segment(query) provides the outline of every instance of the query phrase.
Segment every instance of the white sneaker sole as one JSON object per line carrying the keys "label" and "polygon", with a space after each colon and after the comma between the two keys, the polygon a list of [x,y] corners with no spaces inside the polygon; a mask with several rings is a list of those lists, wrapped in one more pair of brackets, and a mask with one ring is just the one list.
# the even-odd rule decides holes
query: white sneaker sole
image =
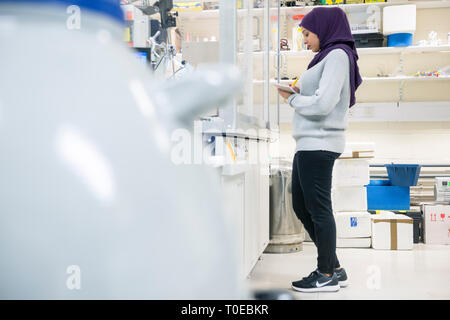
{"label": "white sneaker sole", "polygon": [[318,288],[303,288],[295,287],[293,284],[292,287],[293,289],[297,291],[304,292],[335,292],[339,290],[340,289],[340,285],[338,284],[339,285],[330,286],[326,286]]}
{"label": "white sneaker sole", "polygon": [[348,285],[348,280],[344,280],[346,281],[339,281],[339,286],[342,287],[347,287]]}

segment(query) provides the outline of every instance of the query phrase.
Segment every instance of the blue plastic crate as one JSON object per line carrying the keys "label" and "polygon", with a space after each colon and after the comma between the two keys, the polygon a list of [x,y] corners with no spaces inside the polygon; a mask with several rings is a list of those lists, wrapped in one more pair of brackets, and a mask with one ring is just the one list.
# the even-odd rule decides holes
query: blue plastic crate
{"label": "blue plastic crate", "polygon": [[413,186],[417,185],[418,180],[420,173],[421,166],[412,164],[386,164],[387,172],[392,186]]}
{"label": "blue plastic crate", "polygon": [[381,180],[370,180],[370,184],[368,185],[373,186],[390,186],[391,184],[390,180],[388,179],[383,179]]}
{"label": "blue plastic crate", "polygon": [[413,34],[409,33],[396,33],[387,36],[387,46],[390,47],[402,47],[411,46],[413,41]]}
{"label": "blue plastic crate", "polygon": [[367,198],[368,210],[410,210],[410,188],[401,186],[375,186],[367,185]]}

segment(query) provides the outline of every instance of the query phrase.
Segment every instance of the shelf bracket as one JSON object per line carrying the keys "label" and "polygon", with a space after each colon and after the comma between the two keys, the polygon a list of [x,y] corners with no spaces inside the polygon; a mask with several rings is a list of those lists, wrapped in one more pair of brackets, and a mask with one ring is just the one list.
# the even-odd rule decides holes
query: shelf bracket
{"label": "shelf bracket", "polygon": [[[404,52],[402,51],[404,50],[400,51],[399,60],[399,74],[403,75],[404,67],[404,56],[403,58]],[[404,80],[401,80],[399,84],[399,100],[397,103],[397,107],[399,107],[399,102],[402,102],[403,98],[403,94]]]}
{"label": "shelf bracket", "polygon": [[403,79],[401,82],[400,80],[399,89],[399,101],[397,103],[397,107],[399,107],[399,102],[402,102],[403,100],[403,89],[405,81]]}
{"label": "shelf bracket", "polygon": [[403,74],[404,65],[404,61],[403,54],[404,56],[404,52],[403,49],[400,53],[399,58],[399,70],[400,74]]}

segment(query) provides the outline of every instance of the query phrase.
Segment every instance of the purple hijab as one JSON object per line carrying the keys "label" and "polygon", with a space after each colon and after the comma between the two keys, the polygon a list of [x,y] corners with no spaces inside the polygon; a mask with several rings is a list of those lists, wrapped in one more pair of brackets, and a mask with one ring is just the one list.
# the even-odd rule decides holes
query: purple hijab
{"label": "purple hijab", "polygon": [[314,8],[314,9],[304,17],[300,24],[300,26],[305,28],[314,33],[318,36],[320,43],[320,49],[308,66],[308,70],[325,58],[328,53],[337,48],[343,49],[348,54],[350,65],[350,108],[355,104],[355,91],[362,82],[357,63],[358,57],[354,41],[346,15],[344,11],[338,7],[326,8],[324,7]]}

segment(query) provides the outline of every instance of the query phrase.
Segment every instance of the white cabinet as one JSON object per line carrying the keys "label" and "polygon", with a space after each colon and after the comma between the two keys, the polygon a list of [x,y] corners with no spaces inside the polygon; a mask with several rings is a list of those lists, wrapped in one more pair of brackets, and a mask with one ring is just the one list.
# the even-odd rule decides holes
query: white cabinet
{"label": "white cabinet", "polygon": [[241,272],[240,278],[245,277],[243,268],[245,259],[244,256],[244,230],[245,208],[245,192],[244,188],[245,174],[244,173],[228,176],[222,176],[222,198],[225,206],[224,209],[228,230],[232,235],[234,250],[237,255],[236,259],[241,267],[239,268]]}
{"label": "white cabinet", "polygon": [[[215,149],[213,156],[217,162],[223,162],[221,167],[223,194],[223,200],[231,231],[236,243],[243,278],[249,274],[269,242],[269,192],[268,135],[261,137],[260,132],[272,129],[278,130],[278,118],[271,114],[269,108],[269,94],[275,90],[269,87],[270,55],[270,31],[269,26],[271,16],[276,15],[278,9],[273,11],[274,4],[270,0],[259,1],[259,8],[254,8],[254,0],[219,0],[219,10],[206,10],[195,12],[179,12],[179,26],[184,41],[182,47],[186,49],[186,45],[202,47],[203,41],[215,41],[219,48],[219,62],[236,65],[242,73],[242,89],[234,99],[225,105],[217,106],[217,113],[208,117],[203,123],[202,133],[206,136],[214,136]],[[254,84],[255,79],[261,80],[261,84]],[[202,61],[196,61],[199,65]]]}
{"label": "white cabinet", "polygon": [[[227,159],[227,153],[231,152],[226,141],[232,141],[233,149],[236,149],[236,160],[226,164],[222,167],[222,198],[225,208],[226,217],[238,256],[239,266],[242,278],[248,276],[268,244],[269,240],[269,166],[267,161],[261,161],[258,163],[252,163],[248,160],[244,162],[237,149],[244,149],[243,146],[248,145],[245,138],[223,137],[216,137],[217,140],[224,139],[225,143],[220,142],[216,144],[225,146],[224,154]],[[257,150],[256,152],[267,159],[268,142],[264,141],[256,142]]]}
{"label": "white cabinet", "polygon": [[[245,198],[244,241],[245,250],[244,251],[244,266],[245,274],[248,275],[256,264],[260,256],[268,245],[269,239],[269,184],[268,165],[254,165],[246,172],[245,179]],[[260,148],[265,148],[265,143],[260,143]]]}

